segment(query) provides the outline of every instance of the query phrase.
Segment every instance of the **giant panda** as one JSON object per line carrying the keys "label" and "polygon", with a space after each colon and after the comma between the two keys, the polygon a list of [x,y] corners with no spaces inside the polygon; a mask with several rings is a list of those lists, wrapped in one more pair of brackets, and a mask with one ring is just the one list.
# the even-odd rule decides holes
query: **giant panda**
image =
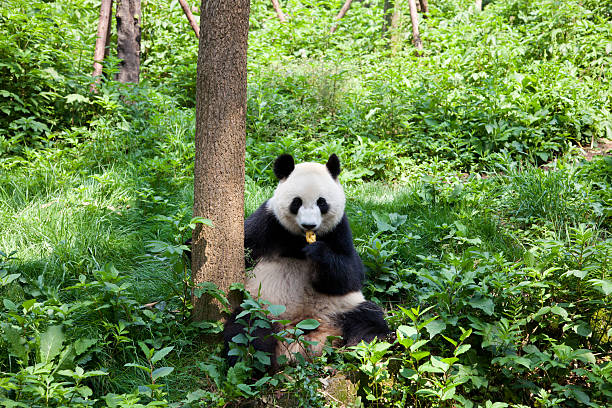
{"label": "giant panda", "polygon": [[[246,288],[254,298],[264,299],[272,304],[285,306],[287,310],[276,318],[291,321],[286,327],[258,328],[255,332],[254,348],[271,353],[272,367],[277,367],[277,357],[284,354],[290,361],[296,352],[308,357],[320,354],[328,336],[342,336],[342,345],[355,345],[362,340],[369,341],[386,337],[390,331],[380,307],[364,298],[361,289],[365,277],[363,265],[353,245],[352,234],[345,211],[345,195],[338,178],[341,169],[338,157],[332,154],[326,164],[307,162],[295,165],[292,155],[282,154],[274,162],[274,172],[279,181],[272,197],[263,203],[245,222],[244,242],[248,266],[254,266],[246,281]],[[305,338],[316,343],[307,350],[298,342],[279,342],[270,334],[292,326],[305,319],[316,319],[320,324],[318,328],[306,334]],[[226,323],[224,333],[226,349],[236,334],[244,332],[244,324],[236,318],[241,310],[236,310]],[[305,237],[307,230],[316,233],[316,242],[308,243]],[[236,362],[235,357],[229,357],[230,366]]]}

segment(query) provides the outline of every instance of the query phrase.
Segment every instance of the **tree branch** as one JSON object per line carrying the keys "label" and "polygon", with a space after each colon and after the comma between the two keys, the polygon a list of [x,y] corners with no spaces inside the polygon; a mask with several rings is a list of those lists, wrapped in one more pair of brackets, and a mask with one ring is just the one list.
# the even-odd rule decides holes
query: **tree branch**
{"label": "tree branch", "polygon": [[[340,11],[336,17],[335,18],[336,21],[339,20],[344,17],[344,16],[348,11],[350,8],[352,1],[353,0],[346,0]],[[337,24],[331,28],[330,33],[330,35],[334,33],[338,26]]]}
{"label": "tree branch", "polygon": [[110,23],[112,11],[112,6],[113,0],[101,0],[100,15],[98,23],[96,42],[94,52],[94,60],[92,77],[93,76],[95,81],[91,84],[90,89],[92,92],[96,92],[98,83],[100,82],[100,77],[102,74],[102,62],[104,59],[108,38],[108,34],[110,29]]}
{"label": "tree branch", "polygon": [[195,20],[194,16],[191,11],[188,4],[187,4],[186,0],[179,0],[179,2],[192,28],[197,38],[199,39],[199,28],[198,24]]}
{"label": "tree branch", "polygon": [[276,13],[281,23],[283,23],[287,22],[286,16],[284,14],[282,10],[278,0],[272,0],[272,3]]}

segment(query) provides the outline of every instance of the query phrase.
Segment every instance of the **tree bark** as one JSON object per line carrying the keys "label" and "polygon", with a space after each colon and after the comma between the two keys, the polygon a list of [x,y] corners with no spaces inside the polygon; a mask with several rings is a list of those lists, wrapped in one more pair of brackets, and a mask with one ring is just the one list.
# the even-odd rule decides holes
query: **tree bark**
{"label": "tree bark", "polygon": [[421,55],[423,48],[422,41],[420,37],[418,23],[418,13],[417,13],[415,0],[409,0],[409,4],[411,20],[412,28],[413,39],[413,43],[417,50],[417,55]]}
{"label": "tree bark", "polygon": [[[337,16],[336,15],[335,20],[339,20],[344,17],[345,14],[347,13],[351,6],[351,4],[353,0],[346,0]],[[329,34],[333,34],[337,28],[338,24],[335,24],[331,29]]]}
{"label": "tree bark", "polygon": [[116,13],[117,27],[117,56],[121,61],[119,65],[119,72],[117,76],[117,80],[124,83],[128,82],[135,83],[139,83],[140,57],[140,50],[141,30],[140,26],[141,14],[141,0],[118,0]]}
{"label": "tree bark", "polygon": [[179,0],[179,2],[196,36],[199,40],[199,27],[189,6],[186,1],[187,0]]}
{"label": "tree bark", "polygon": [[428,6],[428,0],[419,0],[422,14],[423,12],[423,17],[426,18],[429,11]]}
{"label": "tree bark", "polygon": [[482,0],[476,0],[475,3],[475,8],[477,12],[483,11],[482,10]]}
{"label": "tree bark", "polygon": [[287,20],[283,12],[278,0],[272,0],[272,3],[276,13],[281,23],[285,23]]}
{"label": "tree bark", "polygon": [[396,54],[398,47],[400,47],[401,29],[401,10],[402,0],[395,0],[390,26],[391,26],[391,45],[392,55]]}
{"label": "tree bark", "polygon": [[[214,227],[197,227],[193,234],[193,260],[192,269],[194,284],[212,282],[225,292],[233,282],[244,282],[244,204],[247,67],[247,45],[250,4],[249,0],[203,0],[200,14],[201,34],[199,45],[196,92],[195,176],[194,185],[194,216],[202,216],[212,220]],[[195,319],[218,320],[221,316],[220,305],[209,297],[193,298]],[[234,308],[240,299],[233,294],[228,294]]]}
{"label": "tree bark", "polygon": [[100,82],[100,77],[102,74],[102,62],[106,55],[106,47],[108,44],[108,40],[110,32],[110,23],[112,12],[112,0],[101,0],[100,15],[98,23],[97,35],[94,53],[94,60],[92,77],[94,77],[94,81],[91,85],[91,91],[95,93],[97,84]]}
{"label": "tree bark", "polygon": [[387,31],[391,25],[392,19],[392,15],[390,11],[392,9],[394,9],[394,3],[390,0],[386,0],[384,1],[383,12],[383,21],[382,34],[383,38],[385,36]]}

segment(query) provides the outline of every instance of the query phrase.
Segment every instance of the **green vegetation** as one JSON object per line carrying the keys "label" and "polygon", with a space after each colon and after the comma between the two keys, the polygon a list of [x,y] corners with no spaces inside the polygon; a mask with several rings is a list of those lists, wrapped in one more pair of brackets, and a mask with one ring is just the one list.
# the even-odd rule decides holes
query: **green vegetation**
{"label": "green vegetation", "polygon": [[[398,340],[327,352],[318,360],[288,367],[273,376],[254,376],[255,367],[266,367],[267,358],[238,343],[235,349],[245,360],[229,371],[221,358],[221,345],[202,339],[223,329],[218,322],[191,322],[191,289],[223,297],[211,287],[192,288],[182,246],[198,219],[192,221],[194,108],[197,43],[177,1],[143,1],[142,83],[134,88],[105,80],[95,95],[88,91],[99,2],[91,0],[55,1],[0,0],[0,295],[0,405],[12,407],[194,407],[234,405],[428,407],[603,407],[612,405],[612,160],[610,156],[583,160],[580,149],[612,137],[610,63],[612,59],[612,5],[602,1],[514,0],[489,2],[481,13],[474,13],[468,0],[430,1],[430,18],[420,20],[426,55],[417,58],[410,43],[409,19],[402,20],[401,45],[394,54],[382,29],[382,1],[355,2],[333,36],[327,34],[343,1],[290,0],[282,4],[291,21],[281,26],[269,1],[253,0],[250,24],[245,213],[249,214],[271,193],[274,181],[270,164],[278,154],[288,152],[300,160],[322,161],[335,152],[343,161],[348,213],[357,246],[368,271],[365,295],[384,306]],[[246,300],[252,323],[279,310]],[[112,51],[104,70],[110,79],[117,65]],[[307,330],[308,320],[295,330]]]}

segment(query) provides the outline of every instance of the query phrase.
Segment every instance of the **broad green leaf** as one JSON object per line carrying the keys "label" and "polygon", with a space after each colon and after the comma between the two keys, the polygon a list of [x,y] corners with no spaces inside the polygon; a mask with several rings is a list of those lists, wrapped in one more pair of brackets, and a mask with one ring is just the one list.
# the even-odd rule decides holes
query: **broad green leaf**
{"label": "broad green leaf", "polygon": [[236,387],[243,392],[248,396],[252,396],[256,394],[251,390],[251,389],[249,385],[241,383],[242,384],[237,384]]}
{"label": "broad green leaf", "polygon": [[7,323],[2,323],[1,325],[3,337],[7,343],[9,352],[13,355],[25,362],[27,362],[27,350],[25,346],[25,339],[21,335],[19,329],[14,327]]}
{"label": "broad green leaf", "polygon": [[462,344],[455,350],[454,355],[457,356],[464,353],[470,349],[472,345],[468,344]]}
{"label": "broad green leaf", "polygon": [[551,312],[560,316],[566,319],[567,319],[568,315],[568,312],[563,308],[559,306],[554,306],[550,308]]}
{"label": "broad green leaf", "polygon": [[166,347],[156,352],[155,353],[151,359],[151,363],[155,364],[157,362],[164,358],[169,352],[173,350],[174,346],[169,346],[171,347]]}
{"label": "broad green leaf", "polygon": [[429,338],[431,339],[436,335],[442,332],[446,329],[446,323],[440,319],[436,319],[428,323],[425,327],[425,328],[429,334]]}
{"label": "broad green leaf", "polygon": [[443,393],[441,397],[441,400],[447,400],[452,398],[455,394],[456,387],[454,386],[449,387],[451,388],[446,389]]}
{"label": "broad green leaf", "polygon": [[418,332],[416,328],[412,326],[402,325],[397,328],[397,335],[405,338],[409,338],[416,339]]}
{"label": "broad green leaf", "polygon": [[485,312],[489,316],[493,314],[494,310],[494,305],[491,299],[487,297],[483,297],[475,296],[469,300],[468,304],[474,308],[480,309]]}
{"label": "broad green leaf", "polygon": [[154,370],[151,375],[153,381],[154,381],[159,378],[169,375],[174,369],[174,367],[161,367]]}
{"label": "broad green leaf", "polygon": [[62,348],[62,345],[65,338],[62,330],[61,326],[50,326],[45,333],[40,334],[40,346],[39,350],[41,359],[42,362],[46,363],[51,361],[54,357],[58,355]]}
{"label": "broad green leaf", "polygon": [[314,319],[307,319],[298,323],[295,327],[302,330],[313,330],[319,327],[320,323],[316,320]]}
{"label": "broad green leaf", "polygon": [[86,351],[92,346],[98,342],[98,340],[96,339],[85,338],[83,339],[79,339],[74,343],[74,347],[76,355],[80,355]]}
{"label": "broad green leaf", "polygon": [[79,94],[70,94],[65,97],[68,104],[79,103],[88,103],[90,102],[89,98]]}
{"label": "broad green leaf", "polygon": [[286,307],[283,305],[270,305],[268,308],[268,310],[271,314],[275,316],[279,316],[280,315],[286,311]]}
{"label": "broad green leaf", "polygon": [[593,286],[600,290],[605,296],[611,295],[609,294],[612,293],[612,281],[605,279],[590,279],[588,282],[593,284]]}

